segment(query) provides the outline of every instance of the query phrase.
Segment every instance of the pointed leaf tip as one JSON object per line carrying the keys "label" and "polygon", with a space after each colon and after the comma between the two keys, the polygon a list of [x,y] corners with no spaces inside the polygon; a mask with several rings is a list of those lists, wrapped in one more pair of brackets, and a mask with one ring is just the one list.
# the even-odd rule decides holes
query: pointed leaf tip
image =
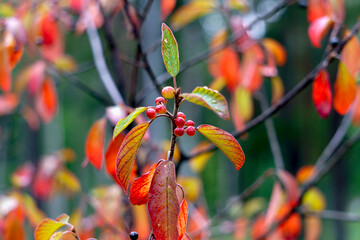
{"label": "pointed leaf tip", "polygon": [[228,104],[225,98],[222,94],[215,90],[211,89],[207,87],[198,87],[194,89],[192,93],[185,93],[181,95],[188,101],[193,103],[207,108],[213,111],[220,117],[227,120],[229,119],[229,115]]}
{"label": "pointed leaf tip", "polygon": [[137,153],[143,138],[150,124],[149,122],[145,122],[138,125],[131,130],[125,137],[121,145],[117,156],[116,165],[116,174],[120,184],[120,185],[127,194],[130,177],[131,170],[133,166]]}
{"label": "pointed leaf tip", "polygon": [[229,133],[219,128],[209,125],[201,125],[197,127],[197,131],[198,131],[207,138],[221,150],[232,162],[235,166],[238,171],[243,165],[245,161],[245,156],[243,151],[240,145],[234,137]]}
{"label": "pointed leaf tip", "polygon": [[125,118],[124,119],[120,119],[116,125],[114,129],[113,135],[113,139],[125,129],[128,125],[132,123],[134,119],[147,109],[146,107],[138,107],[130,114]]}
{"label": "pointed leaf tip", "polygon": [[179,70],[179,56],[178,45],[174,36],[170,28],[164,23],[162,23],[162,27],[161,50],[163,58],[163,61],[165,65],[166,69],[171,76],[174,77],[178,74]]}

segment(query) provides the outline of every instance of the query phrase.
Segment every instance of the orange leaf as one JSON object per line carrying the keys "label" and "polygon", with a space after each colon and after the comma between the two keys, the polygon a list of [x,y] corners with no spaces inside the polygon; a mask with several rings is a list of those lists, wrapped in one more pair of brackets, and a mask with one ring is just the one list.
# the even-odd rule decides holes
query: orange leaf
{"label": "orange leaf", "polygon": [[183,239],[185,232],[187,223],[188,213],[188,207],[187,203],[185,199],[183,199],[180,205],[180,211],[178,219],[179,235],[179,240]]}
{"label": "orange leaf", "polygon": [[344,63],[340,62],[339,65],[336,81],[334,85],[334,108],[339,114],[344,115],[348,110],[350,106],[355,99],[356,93],[356,83],[354,78],[352,77]]}
{"label": "orange leaf", "polygon": [[[224,51],[218,51],[220,52],[214,54],[211,56],[210,57],[208,63],[208,69],[210,73],[213,77],[217,78],[221,77],[221,72],[219,64],[219,61],[223,52]],[[223,45],[226,41],[227,35],[228,35],[226,30],[222,29],[221,28],[212,38],[210,44],[210,48],[213,49],[218,48]],[[209,87],[213,89],[215,88]]]}
{"label": "orange leaf", "polygon": [[329,75],[327,71],[323,69],[323,70],[319,71],[317,75],[316,75],[313,83],[312,96],[315,107],[317,111],[322,118],[326,118],[330,113],[332,108],[332,95],[330,83],[329,79]]}
{"label": "orange leaf", "polygon": [[207,138],[214,144],[232,161],[238,171],[241,168],[244,163],[245,159],[245,156],[243,151],[241,147],[235,138],[229,133],[219,128],[209,125],[201,125],[197,127],[197,131],[198,131]]}
{"label": "orange leaf", "polygon": [[172,12],[176,5],[176,0],[161,0],[161,17],[163,21],[167,18],[170,13]]}
{"label": "orange leaf", "polygon": [[[356,77],[360,70],[360,44],[358,39],[355,35],[346,44],[341,52],[341,60],[346,66],[350,73],[352,77],[356,78]],[[350,33],[349,31],[346,31],[345,37],[347,37]]]}
{"label": "orange leaf", "polygon": [[25,230],[22,222],[21,221],[16,215],[11,214],[6,217],[4,225],[4,230],[3,228],[4,233],[3,238],[4,236],[4,240],[24,240],[26,239],[25,234]]}
{"label": "orange leaf", "polygon": [[312,22],[311,23],[308,29],[308,34],[311,42],[314,47],[320,48],[321,46],[321,41],[326,34],[333,25],[334,22],[332,20],[329,16],[326,16],[319,18]]}
{"label": "orange leaf", "polygon": [[8,52],[7,48],[5,47],[3,43],[0,43],[0,89],[5,92],[9,92],[11,89],[11,67],[9,63],[9,59]]}
{"label": "orange leaf", "polygon": [[102,165],[103,159],[103,153],[105,137],[106,127],[106,120],[105,118],[101,118],[94,123],[90,129],[86,140],[85,147],[85,154],[88,159],[92,165],[98,169],[100,169]]}
{"label": "orange leaf", "polygon": [[312,177],[313,177],[316,172],[316,170],[313,165],[307,165],[302,167],[297,171],[296,176],[297,181],[301,184],[308,180]]}
{"label": "orange leaf", "polygon": [[139,235],[139,240],[148,240],[148,236],[149,236],[151,231],[150,227],[150,223],[147,209],[146,205],[133,205],[132,208],[132,212],[134,219],[133,225],[132,229],[138,233]]}
{"label": "orange leaf", "polygon": [[10,114],[14,111],[18,104],[19,100],[18,96],[12,93],[5,93],[4,95],[0,95],[0,116]]}
{"label": "orange leaf", "polygon": [[286,51],[285,49],[280,43],[273,39],[269,38],[265,38],[262,43],[264,46],[271,54],[275,59],[277,63],[279,66],[283,66],[285,64],[287,57]]}
{"label": "orange leaf", "polygon": [[119,151],[121,145],[125,137],[125,135],[121,133],[111,140],[106,151],[105,155],[105,159],[106,169],[109,174],[113,177],[115,181],[119,183],[119,182],[116,176],[116,167],[115,162],[116,164],[117,155]]}
{"label": "orange leaf", "polygon": [[175,168],[174,164],[170,161],[166,161],[160,163],[157,167],[153,177],[149,193],[148,209],[152,225],[152,228],[156,239],[178,239],[179,235],[178,228],[178,220],[180,208],[176,193],[176,183]]}
{"label": "orange leaf", "polygon": [[297,183],[295,177],[288,172],[284,170],[279,170],[277,173],[277,175],[281,181],[282,185],[283,184],[287,194],[289,204],[296,204],[298,200],[299,192],[299,188]]}
{"label": "orange leaf", "polygon": [[274,77],[272,77],[271,80],[272,96],[271,103],[274,104],[275,104],[283,97],[284,93],[284,87],[282,79],[278,76]]}
{"label": "orange leaf", "polygon": [[49,77],[44,80],[44,81],[39,93],[36,96],[36,100],[35,107],[36,105],[36,110],[42,120],[46,123],[48,123],[52,121],[56,114],[58,109],[58,98],[56,88],[54,84],[52,79]]}
{"label": "orange leaf", "polygon": [[225,78],[227,88],[229,91],[233,91],[238,83],[237,80],[238,80],[239,68],[239,59],[237,53],[232,48],[228,47],[222,51],[219,61],[220,74]]}
{"label": "orange leaf", "polygon": [[233,96],[231,100],[230,105],[231,118],[235,128],[237,131],[241,131],[245,126],[245,122],[238,107],[236,102],[236,98]]}
{"label": "orange leaf", "polygon": [[[301,233],[302,225],[300,213],[294,212],[280,225],[278,229],[280,230],[282,237],[281,239],[298,239]],[[286,204],[282,206],[279,212],[276,220],[278,221],[281,219],[291,211],[291,206],[290,206]],[[275,238],[278,239],[280,238]]]}
{"label": "orange leaf", "polygon": [[305,216],[304,221],[304,239],[307,240],[315,240],[320,239],[321,234],[322,230],[322,221],[319,217],[315,216]]}
{"label": "orange leaf", "polygon": [[261,76],[260,69],[256,55],[256,48],[252,48],[247,51],[244,54],[242,62],[242,67],[241,84],[243,87],[251,91],[255,91],[261,87],[263,81],[263,77]]}
{"label": "orange leaf", "polygon": [[116,165],[116,171],[117,177],[123,189],[127,194],[130,177],[131,170],[133,166],[136,156],[138,150],[140,146],[142,140],[150,124],[149,122],[145,122],[138,125],[131,130],[125,137],[121,145],[117,156]]}
{"label": "orange leaf", "polygon": [[20,60],[22,56],[24,48],[23,45],[17,42],[12,34],[6,31],[4,34],[4,44],[8,51],[9,63],[11,68],[15,68],[14,67]]}
{"label": "orange leaf", "polygon": [[149,192],[154,173],[155,173],[156,168],[160,163],[164,161],[165,160],[160,160],[160,161],[152,165],[151,169],[140,177],[135,180],[132,184],[130,188],[130,202],[134,205],[140,205],[145,204],[148,202],[149,198]]}

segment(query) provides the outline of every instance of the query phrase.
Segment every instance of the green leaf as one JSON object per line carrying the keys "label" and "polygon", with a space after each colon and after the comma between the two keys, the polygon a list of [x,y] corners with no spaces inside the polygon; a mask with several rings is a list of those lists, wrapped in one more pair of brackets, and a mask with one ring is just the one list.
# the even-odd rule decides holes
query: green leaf
{"label": "green leaf", "polygon": [[161,48],[163,59],[166,69],[171,76],[174,77],[178,74],[179,70],[179,55],[178,46],[175,38],[171,30],[167,25],[163,23],[162,26],[162,44]]}
{"label": "green leaf", "polygon": [[245,161],[245,156],[243,151],[241,147],[235,138],[229,133],[219,128],[209,125],[201,125],[196,128],[197,132],[198,131],[207,138],[221,150],[232,162],[235,166],[238,171],[241,168]]}
{"label": "green leaf", "polygon": [[227,102],[223,95],[218,92],[218,91],[211,89],[207,87],[198,87],[194,89],[192,93],[184,93],[180,96],[182,96],[188,101],[193,103],[207,108],[213,111],[220,117],[227,120],[229,119],[228,103]]}
{"label": "green leaf", "polygon": [[116,125],[113,134],[113,139],[119,134],[139,115],[147,109],[146,107],[138,107],[130,114],[125,118],[124,119],[120,119],[118,123]]}
{"label": "green leaf", "polygon": [[127,193],[130,177],[131,171],[139,148],[143,138],[150,124],[149,122],[145,122],[138,125],[131,130],[125,137],[121,145],[117,156],[116,167],[116,173],[119,183],[126,193]]}

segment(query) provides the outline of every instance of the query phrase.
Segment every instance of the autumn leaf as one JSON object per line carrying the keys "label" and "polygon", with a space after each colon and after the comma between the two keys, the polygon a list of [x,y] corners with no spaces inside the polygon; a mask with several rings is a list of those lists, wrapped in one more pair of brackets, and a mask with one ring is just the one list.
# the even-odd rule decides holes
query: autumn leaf
{"label": "autumn leaf", "polygon": [[257,51],[255,47],[253,47],[246,51],[243,56],[242,63],[242,69],[240,82],[242,86],[249,90],[253,92],[257,90],[261,87],[263,80],[260,69],[260,66],[257,59],[257,55],[256,51]]}
{"label": "autumn leaf", "polygon": [[245,160],[245,156],[243,151],[241,147],[235,138],[229,133],[219,128],[209,125],[201,125],[196,128],[197,132],[198,131],[211,141],[214,144],[230,159],[235,166],[238,171],[242,166],[243,165]]}
{"label": "autumn leaf", "polygon": [[[209,57],[208,65],[208,69],[211,75],[215,78],[220,78],[222,74],[220,69],[220,65],[219,62],[221,58],[223,51],[223,50],[220,51],[214,54]],[[226,30],[224,29],[220,29],[212,38],[210,44],[210,48],[212,49],[216,49],[220,48],[223,44],[225,44],[228,34]]]}
{"label": "autumn leaf", "polygon": [[170,20],[170,24],[174,30],[180,29],[181,28],[198,18],[211,12],[216,8],[216,1],[214,0],[194,0],[190,2],[189,3],[182,6],[175,11]]}
{"label": "autumn leaf", "polygon": [[254,109],[252,96],[250,91],[240,86],[238,86],[235,91],[234,96],[232,96],[235,97],[234,105],[235,103],[238,110],[238,112],[246,123],[248,121],[252,118]]}
{"label": "autumn leaf", "polygon": [[280,207],[282,202],[281,203],[282,192],[281,185],[278,183],[280,182],[275,182],[273,188],[271,196],[269,201],[269,205],[266,213],[264,223],[264,227],[265,229],[269,229],[269,228],[274,221],[276,217],[276,215]]}
{"label": "autumn leaf", "polygon": [[[189,163],[192,170],[198,173],[202,172],[210,158],[213,156],[213,152],[205,151],[205,152],[191,159]],[[209,142],[205,141],[203,142],[201,142],[191,150],[190,154],[193,155],[208,149],[209,145],[211,145]]]}
{"label": "autumn leaf", "polygon": [[284,85],[282,79],[278,76],[276,76],[271,78],[271,87],[272,91],[271,100],[271,104],[275,104],[283,97],[284,93]]}
{"label": "autumn leaf", "polygon": [[179,56],[178,45],[174,36],[171,30],[167,25],[163,23],[162,26],[161,50],[163,58],[163,61],[168,72],[172,77],[175,77],[179,71]]}
{"label": "autumn leaf", "polygon": [[0,43],[0,89],[5,92],[9,92],[11,89],[11,67],[9,63],[9,58],[7,49],[4,45],[4,43]]}
{"label": "autumn leaf", "polygon": [[312,22],[309,27],[308,32],[309,37],[312,44],[314,46],[318,48],[322,47],[321,46],[321,41],[323,38],[327,33],[334,23],[330,17],[329,16],[325,16],[320,18],[319,18]]}
{"label": "autumn leaf", "polygon": [[9,63],[11,68],[14,68],[15,66],[20,60],[23,54],[24,48],[24,47],[21,43],[17,42],[15,38],[10,32],[6,31],[4,34],[4,42],[5,46],[7,49],[8,53]]}
{"label": "autumn leaf", "polygon": [[39,92],[37,93],[35,102],[36,110],[43,122],[48,123],[52,121],[56,114],[58,110],[58,97],[55,85],[53,81],[50,77],[49,77],[45,79]]}
{"label": "autumn leaf", "polygon": [[74,58],[69,55],[63,55],[54,60],[54,65],[58,70],[62,72],[71,73],[76,71],[78,66]]}
{"label": "autumn leaf", "polygon": [[111,140],[106,151],[105,155],[105,159],[106,169],[109,175],[113,177],[115,181],[119,183],[116,174],[116,167],[115,162],[116,164],[117,155],[119,151],[121,145],[125,136],[122,132],[115,137],[115,138]]}
{"label": "autumn leaf", "polygon": [[185,233],[187,223],[188,213],[188,207],[187,203],[185,199],[183,199],[180,205],[180,211],[178,219],[179,235],[179,240],[182,240]]}
{"label": "autumn leaf", "polygon": [[321,212],[325,210],[326,206],[326,201],[325,197],[321,191],[317,188],[315,187],[311,187],[310,189],[306,191],[306,192],[303,196],[302,201],[302,205],[306,210],[314,212]]}
{"label": "autumn leaf", "polygon": [[308,0],[307,13],[307,18],[310,23],[322,17],[327,16],[331,16],[332,10],[331,2],[327,0]]}
{"label": "autumn leaf", "polygon": [[182,96],[188,101],[193,103],[207,108],[213,111],[220,117],[227,120],[229,119],[228,105],[226,100],[223,95],[218,92],[218,91],[205,87],[198,87],[194,89],[192,93],[184,93],[180,96]]}
{"label": "autumn leaf", "polygon": [[287,57],[286,51],[284,47],[277,41],[273,39],[269,38],[266,38],[262,40],[262,43],[267,50],[268,51],[269,51],[276,61],[276,62],[279,66],[283,66],[285,64]]}
{"label": "autumn leaf", "polygon": [[23,222],[15,215],[11,214],[5,218],[5,222],[3,228],[3,240],[25,240],[26,238],[24,226]]}
{"label": "autumn leaf", "polygon": [[[348,41],[341,52],[341,61],[344,63],[348,70],[351,76],[356,79],[358,72],[359,74],[360,68],[360,44],[358,38],[355,36]],[[347,30],[346,32],[345,30],[345,38],[348,37],[351,32]]]}
{"label": "autumn leaf", "polygon": [[136,156],[138,150],[140,146],[142,140],[150,124],[149,122],[145,122],[138,125],[131,130],[125,137],[121,145],[117,156],[116,165],[116,172],[120,185],[127,194],[130,177],[131,170],[133,166]]}
{"label": "autumn leaf", "polygon": [[58,220],[54,220],[49,218],[44,219],[36,228],[34,234],[35,240],[49,240],[54,233],[60,228],[67,225],[68,224],[66,220],[69,217],[65,214],[63,214],[58,217]]}
{"label": "autumn leaf", "polygon": [[148,202],[149,196],[148,196],[151,184],[156,168],[160,163],[164,161],[165,160],[160,160],[160,161],[152,165],[151,169],[149,171],[138,178],[134,180],[135,181],[131,184],[130,191],[130,199],[129,197],[130,202],[134,205],[140,205],[145,204]]}
{"label": "autumn leaf", "polygon": [[160,163],[156,168],[150,188],[149,194],[148,209],[152,225],[152,228],[156,239],[178,239],[179,235],[178,226],[178,221],[180,210],[179,203],[176,194],[176,186],[175,168],[174,164],[170,161],[166,161]]}
{"label": "autumn leaf", "polygon": [[327,71],[323,69],[323,70],[319,71],[317,75],[315,76],[313,84],[312,95],[313,101],[316,109],[319,114],[322,118],[326,118],[330,113],[332,108],[332,95],[330,83],[329,79],[329,75]]}
{"label": "autumn leaf", "polygon": [[344,115],[348,110],[350,106],[355,99],[356,93],[356,83],[354,78],[352,77],[344,63],[340,62],[339,65],[336,81],[334,85],[334,108],[339,114]]}
{"label": "autumn leaf", "polygon": [[221,55],[219,59],[219,65],[220,75],[224,77],[226,82],[226,86],[229,91],[233,91],[238,84],[238,79],[240,68],[240,64],[238,54],[232,48],[228,47],[221,51]]}
{"label": "autumn leaf", "polygon": [[69,195],[72,195],[79,192],[81,190],[81,186],[79,181],[77,177],[70,171],[66,169],[62,169],[58,171],[57,171],[54,177],[55,185],[56,183],[55,188],[59,189],[60,191]]}
{"label": "autumn leaf", "polygon": [[5,115],[11,114],[15,109],[17,106],[19,102],[19,100],[18,96],[12,93],[6,93],[2,95],[0,95],[0,116]]}
{"label": "autumn leaf", "polygon": [[125,129],[128,125],[132,123],[134,119],[147,109],[146,107],[138,107],[130,114],[125,118],[124,119],[120,119],[116,125],[114,129],[113,138],[113,139]]}
{"label": "autumn leaf", "polygon": [[281,182],[283,185],[287,194],[289,204],[291,205],[293,204],[295,205],[297,203],[300,191],[296,180],[294,176],[288,172],[284,170],[278,170],[277,173],[277,175],[281,181]]}
{"label": "autumn leaf", "polygon": [[92,165],[98,169],[101,169],[103,160],[103,153],[105,137],[106,127],[106,120],[105,118],[101,118],[94,123],[90,129],[86,140],[85,147],[85,155]]}
{"label": "autumn leaf", "polygon": [[302,184],[311,179],[317,171],[316,170],[313,165],[304,165],[306,166],[302,166],[297,172],[296,175],[296,179],[298,182],[298,183]]}
{"label": "autumn leaf", "polygon": [[166,20],[166,19],[171,12],[172,12],[176,5],[177,0],[161,0],[161,17],[162,21]]}

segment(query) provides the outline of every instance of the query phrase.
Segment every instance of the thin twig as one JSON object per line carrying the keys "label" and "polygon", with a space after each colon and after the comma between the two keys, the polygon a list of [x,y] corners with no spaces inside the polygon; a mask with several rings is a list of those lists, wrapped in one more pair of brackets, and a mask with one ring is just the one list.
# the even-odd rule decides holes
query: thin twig
{"label": "thin twig", "polygon": [[83,11],[86,17],[86,30],[89,40],[91,49],[93,54],[93,58],[95,63],[96,68],[102,81],[114,104],[118,104],[120,103],[124,104],[124,100],[117,88],[109,71],[106,64],[100,39],[98,32],[90,15],[89,17],[87,11]]}
{"label": "thin twig", "polygon": [[358,214],[347,212],[338,211],[332,210],[325,210],[320,212],[316,212],[307,210],[300,208],[299,212],[307,216],[307,215],[312,216],[318,217],[324,219],[337,220],[341,221],[356,222],[360,222],[360,215]]}
{"label": "thin twig", "polygon": [[[277,170],[284,169],[284,163],[280,147],[280,144],[278,140],[274,124],[272,119],[268,118],[265,122],[265,126],[267,133],[271,150],[274,160],[275,166]],[[257,97],[260,103],[262,111],[265,111],[269,106],[268,102],[265,95],[265,91],[263,91],[257,93]]]}
{"label": "thin twig", "polygon": [[141,15],[142,23],[146,20],[146,16],[147,17],[152,5],[154,1],[155,0],[148,0],[143,12]]}

